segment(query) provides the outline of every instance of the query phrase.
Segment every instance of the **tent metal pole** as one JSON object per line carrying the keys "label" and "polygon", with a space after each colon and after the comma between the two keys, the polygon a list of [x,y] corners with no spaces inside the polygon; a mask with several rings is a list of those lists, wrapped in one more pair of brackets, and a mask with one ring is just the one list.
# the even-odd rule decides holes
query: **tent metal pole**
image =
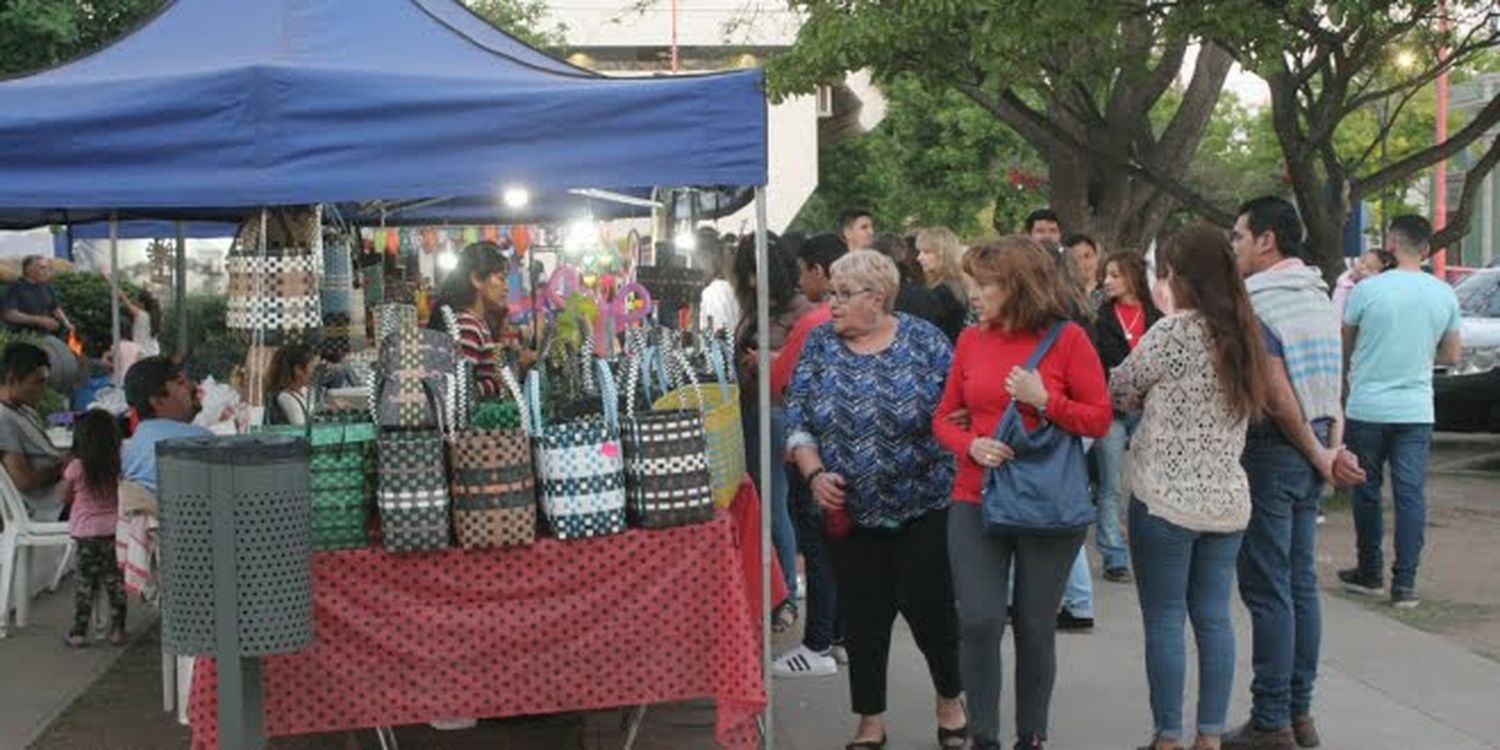
{"label": "tent metal pole", "polygon": [[112,339],[111,349],[113,353],[117,378],[122,382],[124,373],[119,371],[121,358],[119,348],[121,336],[120,312],[120,304],[119,257],[118,248],[119,230],[117,212],[111,211],[109,222],[110,252],[110,287]]}
{"label": "tent metal pole", "polygon": [[176,231],[174,281],[174,296],[176,303],[178,340],[177,345],[177,356],[186,357],[190,343],[190,338],[188,329],[187,296],[187,282],[186,243],[184,223],[179,219],[175,224]]}
{"label": "tent metal pole", "polygon": [[[757,375],[759,436],[759,486],[768,491],[772,487],[771,472],[780,462],[773,462],[771,426],[771,353],[768,345],[770,325],[769,265],[766,188],[758,185],[755,189],[756,228],[755,234],[757,309],[757,326],[762,342],[757,348]],[[767,701],[763,725],[763,747],[774,747],[774,697],[771,670],[772,545],[771,540],[771,498],[762,496],[760,504],[761,515],[762,623],[762,663]]]}

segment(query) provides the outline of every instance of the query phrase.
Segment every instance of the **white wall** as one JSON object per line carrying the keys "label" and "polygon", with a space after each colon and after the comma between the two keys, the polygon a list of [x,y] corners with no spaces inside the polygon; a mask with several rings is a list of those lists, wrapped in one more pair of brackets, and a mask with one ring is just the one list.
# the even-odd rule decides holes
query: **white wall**
{"label": "white wall", "polygon": [[[671,45],[673,0],[549,0],[547,27],[560,23],[567,27],[567,40],[571,47],[662,47]],[[676,15],[679,46],[714,46],[751,44],[761,46],[790,46],[801,21],[784,0],[676,0]],[[726,38],[726,25],[735,27]]]}

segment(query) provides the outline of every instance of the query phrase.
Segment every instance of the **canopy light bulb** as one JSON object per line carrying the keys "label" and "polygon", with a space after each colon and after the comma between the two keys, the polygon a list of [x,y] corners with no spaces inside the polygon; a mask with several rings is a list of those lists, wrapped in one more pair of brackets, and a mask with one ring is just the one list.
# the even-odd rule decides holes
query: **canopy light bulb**
{"label": "canopy light bulb", "polygon": [[436,260],[436,265],[439,270],[446,272],[450,272],[456,268],[458,264],[458,257],[456,253],[451,250],[445,250],[437,255]]}
{"label": "canopy light bulb", "polygon": [[595,247],[598,242],[598,234],[592,221],[587,219],[581,219],[569,224],[564,242],[564,249],[574,253],[581,253]]}
{"label": "canopy light bulb", "polygon": [[505,206],[511,209],[520,209],[528,206],[531,198],[529,190],[524,187],[518,186],[512,186],[505,189],[502,194],[502,199]]}
{"label": "canopy light bulb", "polygon": [[673,241],[676,248],[679,252],[690,252],[696,250],[696,233],[684,231],[676,234]]}

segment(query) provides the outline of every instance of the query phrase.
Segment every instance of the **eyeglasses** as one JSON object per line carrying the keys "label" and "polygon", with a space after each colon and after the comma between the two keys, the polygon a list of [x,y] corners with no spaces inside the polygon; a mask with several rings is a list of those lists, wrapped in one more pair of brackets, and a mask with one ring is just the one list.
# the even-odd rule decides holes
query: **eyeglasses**
{"label": "eyeglasses", "polygon": [[849,291],[843,290],[831,290],[829,293],[830,302],[842,305],[851,301],[856,297],[862,294],[872,291],[870,288],[861,288],[861,289]]}

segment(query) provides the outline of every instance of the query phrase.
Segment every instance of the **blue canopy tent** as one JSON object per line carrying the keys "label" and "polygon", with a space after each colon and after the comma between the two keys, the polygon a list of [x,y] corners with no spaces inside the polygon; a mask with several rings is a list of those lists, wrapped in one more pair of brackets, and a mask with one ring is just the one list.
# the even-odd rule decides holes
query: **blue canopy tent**
{"label": "blue canopy tent", "polygon": [[[450,198],[494,203],[507,186],[524,186],[537,196],[573,188],[626,189],[655,185],[754,187],[758,214],[758,288],[767,286],[764,232],[767,114],[761,70],[697,76],[606,77],[560,62],[498,31],[451,0],[172,0],[131,34],[94,54],[29,76],[0,81],[0,228],[127,217],[230,220],[258,207]],[[769,409],[762,408],[761,477],[770,477]],[[757,315],[763,331],[769,326],[764,295]],[[769,381],[761,378],[760,402],[769,404]],[[769,349],[762,348],[760,373],[769,373]],[[769,565],[769,542],[763,541],[762,559]]]}

